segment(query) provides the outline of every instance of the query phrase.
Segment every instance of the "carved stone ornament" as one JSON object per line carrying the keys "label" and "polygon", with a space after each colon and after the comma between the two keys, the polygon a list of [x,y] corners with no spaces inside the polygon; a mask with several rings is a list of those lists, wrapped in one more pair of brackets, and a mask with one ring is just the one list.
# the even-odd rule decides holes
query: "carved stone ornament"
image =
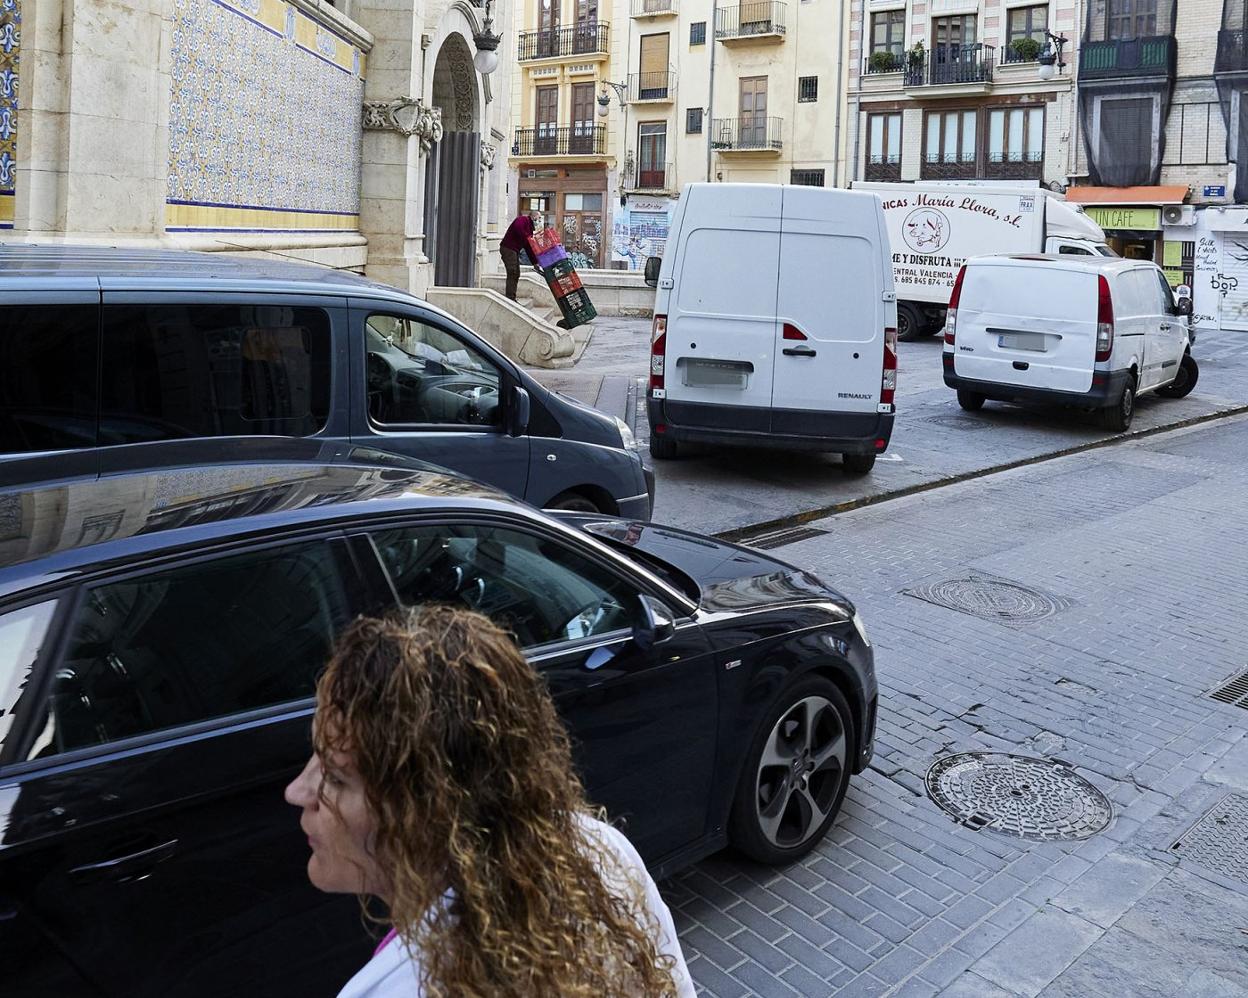
{"label": "carved stone ornament", "polygon": [[369,130],[385,130],[394,131],[405,137],[417,136],[420,140],[421,153],[428,154],[433,144],[442,138],[443,128],[440,108],[425,106],[419,98],[398,97],[388,101],[364,101],[362,127]]}
{"label": "carved stone ornament", "polygon": [[493,170],[497,149],[495,145],[488,143],[482,143],[480,157],[482,169],[487,170]]}

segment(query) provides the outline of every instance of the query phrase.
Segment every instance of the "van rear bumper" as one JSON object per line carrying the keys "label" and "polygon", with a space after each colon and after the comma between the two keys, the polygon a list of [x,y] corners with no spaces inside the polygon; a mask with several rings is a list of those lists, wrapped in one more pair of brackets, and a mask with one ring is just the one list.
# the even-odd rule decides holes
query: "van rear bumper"
{"label": "van rear bumper", "polygon": [[[664,437],[679,442],[749,446],[859,454],[883,453],[890,440],[894,422],[894,414],[772,409],[648,399],[647,412],[652,433],[657,425],[665,426]],[[808,432],[794,432],[799,427]]]}
{"label": "van rear bumper", "polygon": [[943,376],[945,385],[950,388],[976,393],[989,400],[1055,406],[1069,406],[1083,408],[1104,408],[1116,405],[1130,376],[1130,371],[1105,372],[1095,371],[1093,377],[1093,385],[1087,393],[1080,393],[1002,384],[960,377],[954,373],[954,359],[952,354],[943,353]]}

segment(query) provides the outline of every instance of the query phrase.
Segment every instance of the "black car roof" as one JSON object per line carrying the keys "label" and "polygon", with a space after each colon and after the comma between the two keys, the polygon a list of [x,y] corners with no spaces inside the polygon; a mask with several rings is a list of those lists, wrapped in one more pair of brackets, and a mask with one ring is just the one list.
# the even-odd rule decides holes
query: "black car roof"
{"label": "black car roof", "polygon": [[361,515],[471,506],[515,510],[516,502],[495,489],[437,468],[362,449],[335,462],[298,459],[298,448],[292,446],[288,460],[245,461],[136,470],[43,482],[0,491],[0,597],[94,565],[173,548],[270,533],[286,528],[352,520]]}

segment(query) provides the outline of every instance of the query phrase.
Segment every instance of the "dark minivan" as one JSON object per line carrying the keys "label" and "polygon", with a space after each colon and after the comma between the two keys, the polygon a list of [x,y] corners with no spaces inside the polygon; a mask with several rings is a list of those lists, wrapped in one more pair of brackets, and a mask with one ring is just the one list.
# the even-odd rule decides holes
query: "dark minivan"
{"label": "dark minivan", "polygon": [[10,456],[199,437],[278,435],[367,445],[449,467],[542,507],[649,518],[654,486],[626,423],[542,387],[520,367],[446,313],[411,295],[354,275],[303,264],[186,252],[19,245],[0,247],[0,484],[20,484],[20,463],[5,462]]}

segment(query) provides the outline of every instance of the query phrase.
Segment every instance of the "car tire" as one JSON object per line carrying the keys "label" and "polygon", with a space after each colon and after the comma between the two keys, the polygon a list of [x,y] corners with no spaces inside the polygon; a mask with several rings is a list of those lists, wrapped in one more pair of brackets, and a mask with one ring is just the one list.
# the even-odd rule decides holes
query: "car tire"
{"label": "car tire", "polygon": [[960,407],[964,410],[970,412],[975,412],[981,410],[986,400],[985,395],[962,389],[957,390],[957,400]]}
{"label": "car tire", "polygon": [[820,676],[809,676],[789,686],[765,714],[748,749],[729,819],[729,839],[738,851],[758,862],[776,865],[793,862],[808,853],[822,838],[840,810],[848,785],[857,744],[854,722],[845,699],[832,681]]}
{"label": "car tire", "polygon": [[669,460],[677,457],[678,447],[677,442],[667,437],[652,434],[649,441],[649,450],[652,457],[657,460]]}
{"label": "car tire", "polygon": [[546,509],[574,512],[597,513],[603,512],[593,500],[582,494],[571,491],[567,491],[560,494],[545,505]]}
{"label": "car tire", "polygon": [[1116,403],[1100,411],[1100,421],[1103,428],[1115,433],[1125,432],[1129,429],[1133,420],[1135,407],[1135,392],[1136,386],[1134,378],[1130,378],[1124,387],[1121,395]]}
{"label": "car tire", "polygon": [[1199,375],[1199,368],[1197,362],[1189,354],[1185,354],[1179,366],[1179,371],[1175,379],[1171,384],[1159,389],[1157,394],[1166,398],[1179,399],[1186,397],[1195,388]]}
{"label": "car tire", "polygon": [[897,309],[898,341],[911,342],[918,340],[925,334],[926,326],[923,316],[919,310],[908,304],[900,304]]}
{"label": "car tire", "polygon": [[876,460],[876,454],[842,454],[842,465],[845,472],[849,474],[867,474],[872,470]]}

